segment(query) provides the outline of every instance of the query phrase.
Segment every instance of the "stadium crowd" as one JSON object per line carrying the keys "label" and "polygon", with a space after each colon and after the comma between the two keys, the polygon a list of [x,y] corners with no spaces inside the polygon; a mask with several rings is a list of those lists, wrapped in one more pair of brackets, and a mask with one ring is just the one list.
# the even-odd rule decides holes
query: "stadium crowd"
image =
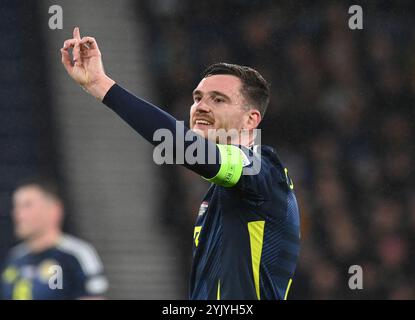
{"label": "stadium crowd", "polygon": [[[198,82],[201,71],[211,63],[221,61],[247,65],[257,68],[272,85],[271,103],[262,125],[262,143],[275,146],[293,178],[302,218],[302,250],[289,299],[415,299],[414,259],[415,239],[414,128],[415,80],[415,10],[410,1],[403,1],[399,7],[392,1],[380,1],[364,6],[364,30],[351,30],[348,26],[348,7],[339,2],[325,1],[308,2],[246,1],[143,1],[139,8],[146,11],[147,22],[151,27],[148,40],[157,95],[158,103],[180,119],[187,119],[191,102],[191,93]],[[166,181],[163,222],[175,226],[173,234],[183,252],[183,267],[189,270],[192,228],[207,183],[186,169],[169,167],[161,171]],[[349,269],[354,264],[363,268],[363,290],[351,290],[348,285]],[[178,186],[194,186],[190,191]],[[172,205],[178,201],[183,203],[179,206]]]}

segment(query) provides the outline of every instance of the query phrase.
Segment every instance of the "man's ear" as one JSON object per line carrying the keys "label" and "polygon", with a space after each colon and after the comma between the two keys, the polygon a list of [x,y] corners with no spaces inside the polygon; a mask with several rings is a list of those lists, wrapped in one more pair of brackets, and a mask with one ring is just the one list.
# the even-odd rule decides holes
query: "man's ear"
{"label": "man's ear", "polygon": [[53,207],[53,213],[55,221],[60,225],[61,225],[64,217],[64,206],[62,201],[58,199],[53,199],[53,201],[51,204]]}
{"label": "man's ear", "polygon": [[250,109],[248,114],[248,118],[247,123],[248,128],[245,129],[253,129],[257,128],[262,119],[260,112],[256,109]]}

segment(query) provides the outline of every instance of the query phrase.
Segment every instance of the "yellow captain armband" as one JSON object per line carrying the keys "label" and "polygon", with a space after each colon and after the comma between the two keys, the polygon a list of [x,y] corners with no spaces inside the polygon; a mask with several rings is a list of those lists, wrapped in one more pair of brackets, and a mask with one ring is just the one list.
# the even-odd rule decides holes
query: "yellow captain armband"
{"label": "yellow captain armband", "polygon": [[233,145],[221,145],[217,145],[220,154],[221,164],[219,171],[215,177],[209,179],[203,178],[208,181],[221,186],[226,187],[232,187],[236,185],[240,178],[242,174],[243,164],[243,159],[241,153],[242,151],[237,147]]}

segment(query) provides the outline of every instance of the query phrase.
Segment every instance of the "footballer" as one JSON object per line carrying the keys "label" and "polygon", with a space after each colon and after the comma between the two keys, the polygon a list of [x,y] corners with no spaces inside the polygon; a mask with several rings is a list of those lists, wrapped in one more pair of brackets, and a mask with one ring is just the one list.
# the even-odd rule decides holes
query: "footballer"
{"label": "footballer", "polygon": [[20,243],[10,250],[5,264],[0,273],[0,300],[62,300],[85,299],[104,299],[108,286],[108,281],[104,273],[102,262],[95,249],[89,243],[70,235],[63,233],[61,227],[64,217],[64,207],[55,184],[43,178],[33,178],[20,183],[16,188],[13,194],[13,218],[15,233]]}
{"label": "footballer", "polygon": [[[157,147],[161,141],[154,141],[154,133],[159,129],[168,129],[176,136],[192,136],[193,141],[183,141],[183,153],[195,140],[198,145],[197,150],[204,150],[204,161],[184,161],[183,165],[210,182],[211,186],[204,197],[194,229],[193,262],[190,280],[189,299],[281,299],[286,299],[296,267],[300,246],[300,218],[292,179],[272,147],[254,145],[254,134],[242,135],[246,131],[253,133],[263,118],[269,102],[269,85],[257,71],[248,67],[223,63],[217,63],[207,68],[193,93],[193,104],[190,109],[190,128],[178,125],[176,119],[161,109],[131,94],[106,75],[96,40],[91,37],[81,37],[79,28],[75,28],[71,39],[66,40],[61,51],[63,65],[70,76],[89,93],[110,108],[143,137]],[[220,144],[208,134],[211,130],[237,131],[241,133],[238,142]],[[249,167],[261,168],[256,174],[247,174]],[[173,138],[173,155],[177,154],[178,143]],[[208,161],[209,155],[215,155],[214,161]]]}

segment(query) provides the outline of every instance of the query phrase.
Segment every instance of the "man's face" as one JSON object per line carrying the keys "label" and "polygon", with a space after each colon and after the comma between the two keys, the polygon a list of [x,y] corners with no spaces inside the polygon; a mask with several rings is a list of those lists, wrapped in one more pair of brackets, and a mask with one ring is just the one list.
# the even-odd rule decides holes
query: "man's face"
{"label": "man's face", "polygon": [[208,139],[208,130],[213,129],[223,129],[227,131],[231,129],[235,129],[239,132],[243,129],[251,129],[246,126],[248,122],[250,112],[247,108],[247,103],[241,92],[241,88],[242,84],[240,79],[231,75],[213,75],[201,80],[199,84],[193,93],[193,104],[190,111],[190,128],[204,137]]}
{"label": "man's face", "polygon": [[19,189],[14,193],[13,200],[13,217],[15,228],[15,232],[17,237],[22,240],[26,240],[37,237],[48,231],[53,222],[53,213],[56,212],[56,200],[53,199],[36,186],[26,186]]}

